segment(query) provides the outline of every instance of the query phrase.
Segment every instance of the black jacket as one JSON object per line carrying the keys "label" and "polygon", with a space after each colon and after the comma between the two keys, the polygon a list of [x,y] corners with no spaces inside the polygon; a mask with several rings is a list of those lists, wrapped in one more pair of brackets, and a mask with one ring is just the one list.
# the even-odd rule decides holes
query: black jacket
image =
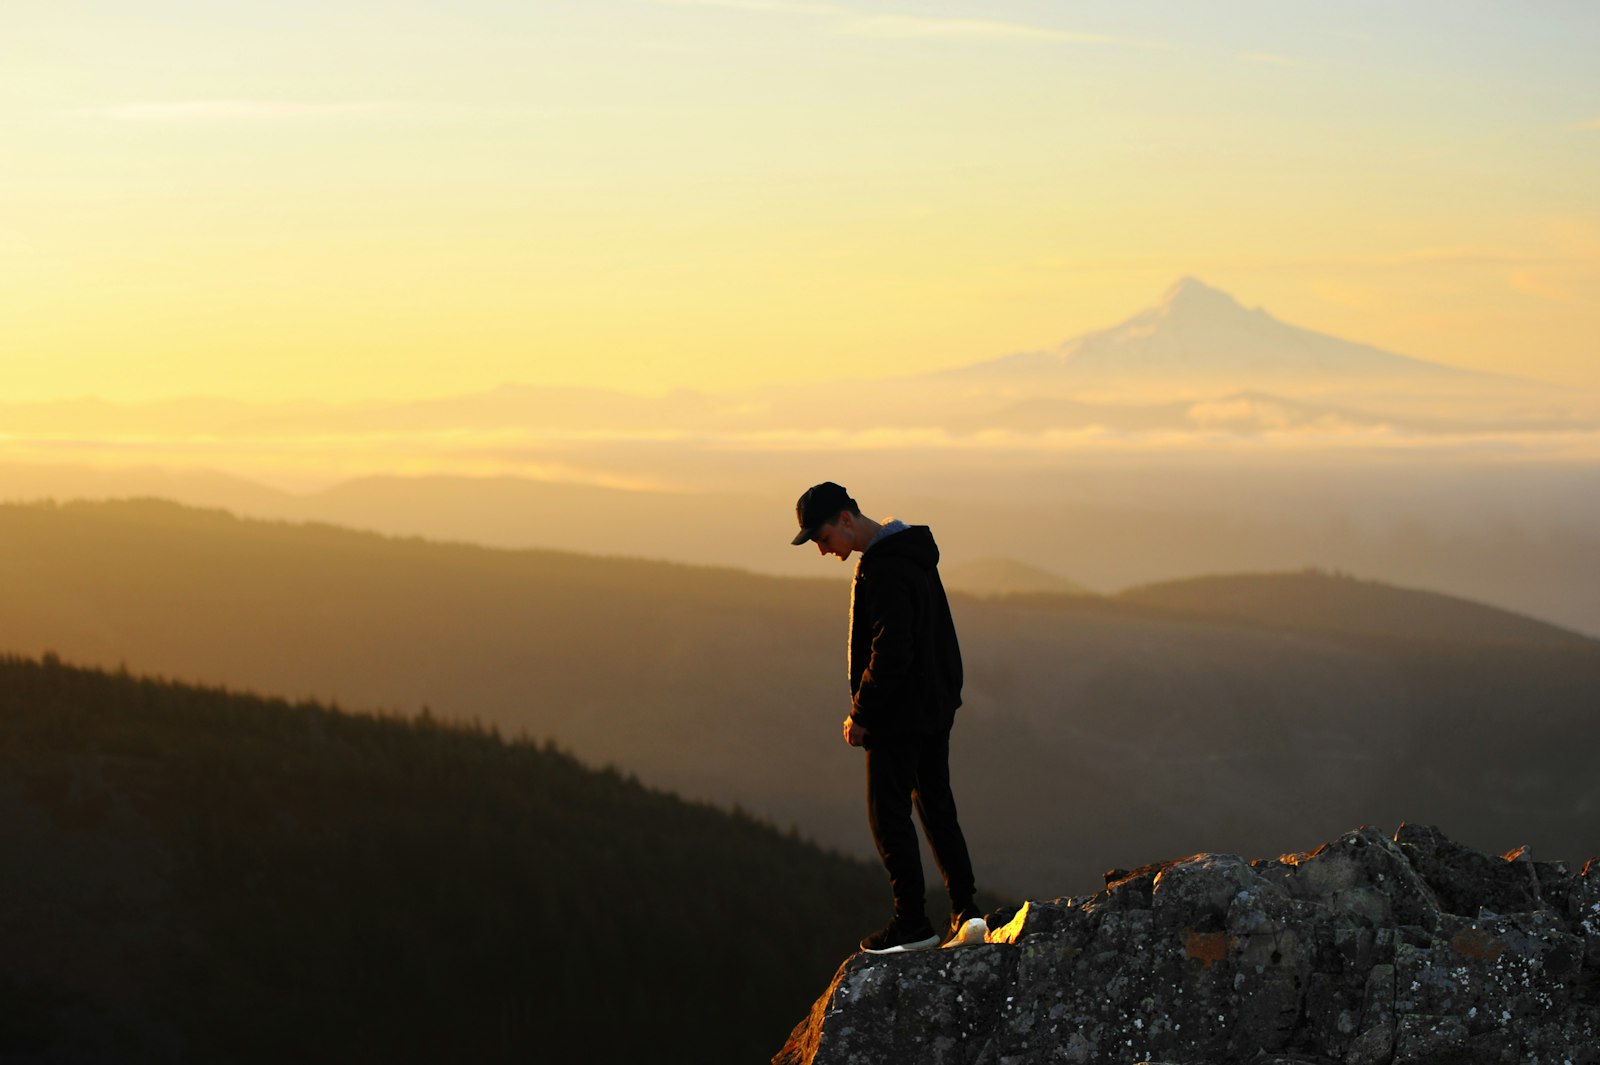
{"label": "black jacket", "polygon": [[862,555],[857,567],[852,595],[850,643],[850,676],[854,720],[876,738],[912,733],[932,733],[949,730],[961,701],[963,674],[960,652],[948,600],[937,570],[939,551],[928,526],[913,526],[879,540]]}

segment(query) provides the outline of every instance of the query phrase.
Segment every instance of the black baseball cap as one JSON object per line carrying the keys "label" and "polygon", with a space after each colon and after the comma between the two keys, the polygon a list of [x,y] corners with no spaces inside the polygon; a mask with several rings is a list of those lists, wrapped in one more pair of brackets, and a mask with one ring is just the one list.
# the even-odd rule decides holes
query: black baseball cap
{"label": "black baseball cap", "polygon": [[832,482],[823,482],[808,489],[801,495],[796,505],[796,513],[800,531],[791,542],[794,546],[814,540],[821,527],[832,521],[844,510],[856,512],[860,509],[844,487]]}

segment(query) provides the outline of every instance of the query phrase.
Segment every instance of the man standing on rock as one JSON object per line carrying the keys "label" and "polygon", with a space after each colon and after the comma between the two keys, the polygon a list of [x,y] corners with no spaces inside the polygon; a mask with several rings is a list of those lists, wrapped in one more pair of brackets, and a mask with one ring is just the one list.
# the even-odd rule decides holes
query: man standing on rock
{"label": "man standing on rock", "polygon": [[[929,528],[891,519],[882,524],[865,517],[843,486],[826,481],[805,491],[796,506],[799,531],[792,544],[816,541],[820,553],[844,560],[859,552],[852,593],[847,665],[852,695],[851,713],[843,720],[843,737],[850,746],[865,748],[869,825],[891,884],[895,915],[888,925],[862,940],[861,949],[873,953],[889,953],[982,942],[987,929],[982,913],[976,908],[974,875],[949,781],[949,739],[963,679],[960,651],[946,594],[937,570],[939,552]],[[911,817],[914,806],[944,879],[952,907],[949,927],[943,938],[928,921],[919,843]]]}

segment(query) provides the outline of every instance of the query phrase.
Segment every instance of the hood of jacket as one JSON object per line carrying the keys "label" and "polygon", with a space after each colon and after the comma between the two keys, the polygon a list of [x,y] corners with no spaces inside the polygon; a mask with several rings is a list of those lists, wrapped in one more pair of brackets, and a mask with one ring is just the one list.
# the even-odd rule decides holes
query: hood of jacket
{"label": "hood of jacket", "polygon": [[884,537],[872,545],[862,556],[863,565],[893,557],[905,558],[926,569],[936,568],[940,558],[940,552],[929,527],[924,525],[907,526],[904,530]]}

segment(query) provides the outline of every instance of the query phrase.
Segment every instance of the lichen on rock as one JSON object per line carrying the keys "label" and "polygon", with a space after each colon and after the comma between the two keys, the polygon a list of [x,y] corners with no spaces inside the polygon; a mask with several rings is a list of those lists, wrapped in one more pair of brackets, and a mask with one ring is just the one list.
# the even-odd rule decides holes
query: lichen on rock
{"label": "lichen on rock", "polygon": [[1094,896],[1027,902],[1009,920],[993,919],[988,944],[964,949],[850,958],[774,1060],[775,1065],[1028,1065],[1036,1063],[1204,1065],[1239,1062],[1321,1065],[1542,1062],[1600,1065],[1600,861],[1573,875],[1564,864],[1535,862],[1525,848],[1496,857],[1462,846],[1432,827],[1403,825],[1392,837],[1366,826],[1305,853],[1249,862],[1232,855],[1201,854],[1108,875],[1108,888]]}

